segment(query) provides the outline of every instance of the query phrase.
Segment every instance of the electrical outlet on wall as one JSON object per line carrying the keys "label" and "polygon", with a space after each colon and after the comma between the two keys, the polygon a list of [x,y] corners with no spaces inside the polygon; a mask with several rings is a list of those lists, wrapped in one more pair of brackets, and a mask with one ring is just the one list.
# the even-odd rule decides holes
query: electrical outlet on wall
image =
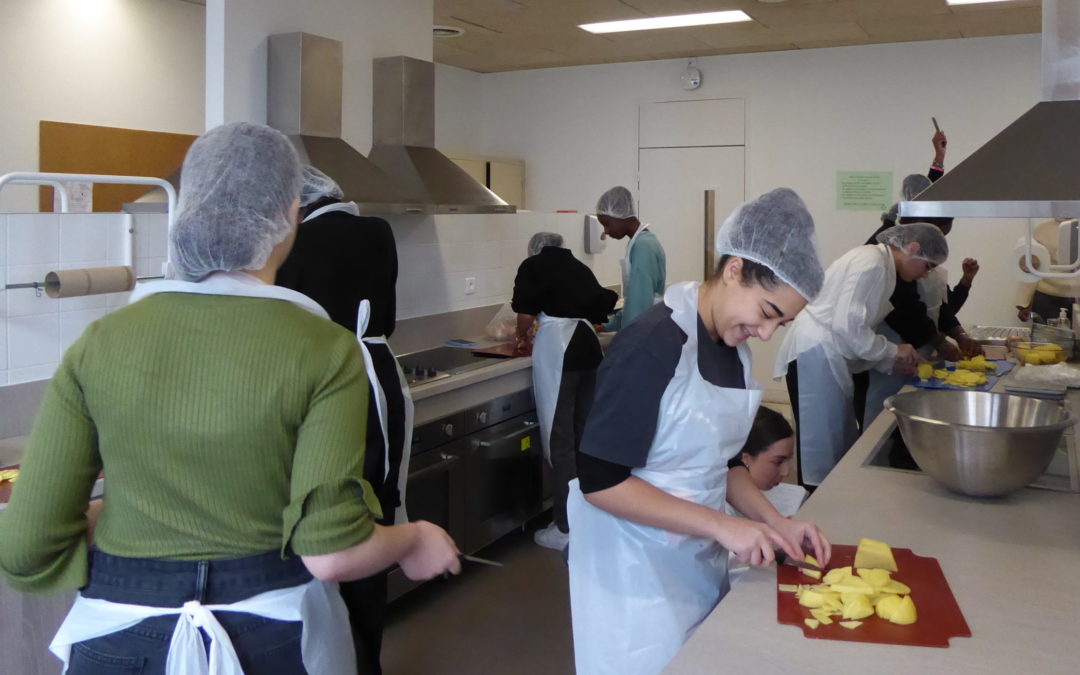
{"label": "electrical outlet on wall", "polygon": [[466,277],[465,280],[464,292],[468,295],[474,294],[476,290],[476,277]]}

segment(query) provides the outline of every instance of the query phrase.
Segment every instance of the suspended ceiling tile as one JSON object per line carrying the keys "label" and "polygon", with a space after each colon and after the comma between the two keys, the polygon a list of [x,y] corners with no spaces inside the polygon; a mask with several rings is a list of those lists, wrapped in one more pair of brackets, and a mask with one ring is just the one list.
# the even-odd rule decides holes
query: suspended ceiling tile
{"label": "suspended ceiling tile", "polygon": [[1039,32],[1041,28],[1041,7],[1022,7],[1013,9],[1004,9],[994,12],[976,12],[957,14],[956,21],[964,37],[980,37],[1009,34],[1017,34]]}

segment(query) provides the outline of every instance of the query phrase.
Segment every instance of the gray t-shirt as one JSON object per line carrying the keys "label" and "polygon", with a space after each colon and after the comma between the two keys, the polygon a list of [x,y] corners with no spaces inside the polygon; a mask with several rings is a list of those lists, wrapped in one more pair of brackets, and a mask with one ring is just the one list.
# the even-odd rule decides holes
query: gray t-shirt
{"label": "gray t-shirt", "polygon": [[[687,336],[673,320],[671,308],[660,302],[653,306],[615,337],[599,369],[595,399],[586,424],[578,459],[583,491],[588,492],[594,474],[604,482],[603,475],[611,476],[610,469],[596,469],[590,458],[627,468],[644,467],[656,432],[661,398],[674,374]],[[715,386],[745,389],[744,373],[737,349],[711,340],[699,315],[697,319],[698,366],[703,378]]]}

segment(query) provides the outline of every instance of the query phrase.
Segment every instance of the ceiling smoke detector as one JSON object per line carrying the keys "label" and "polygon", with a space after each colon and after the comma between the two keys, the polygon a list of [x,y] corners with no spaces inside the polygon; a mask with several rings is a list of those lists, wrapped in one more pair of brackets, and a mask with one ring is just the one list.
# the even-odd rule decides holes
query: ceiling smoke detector
{"label": "ceiling smoke detector", "polygon": [[443,25],[433,25],[433,38],[454,38],[463,35],[465,31],[459,27]]}

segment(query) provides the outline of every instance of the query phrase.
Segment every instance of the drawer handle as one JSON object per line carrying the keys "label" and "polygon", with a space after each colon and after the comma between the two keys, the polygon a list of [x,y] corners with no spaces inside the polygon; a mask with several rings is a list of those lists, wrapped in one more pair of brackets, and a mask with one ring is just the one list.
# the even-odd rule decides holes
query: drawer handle
{"label": "drawer handle", "polygon": [[538,426],[538,422],[529,421],[525,421],[523,428],[517,430],[496,439],[480,441],[476,444],[480,447],[490,447],[520,436],[522,433],[527,432]]}
{"label": "drawer handle", "polygon": [[411,480],[419,478],[429,474],[440,472],[461,459],[457,456],[444,453],[440,453],[441,461],[433,465],[409,474],[408,479]]}

